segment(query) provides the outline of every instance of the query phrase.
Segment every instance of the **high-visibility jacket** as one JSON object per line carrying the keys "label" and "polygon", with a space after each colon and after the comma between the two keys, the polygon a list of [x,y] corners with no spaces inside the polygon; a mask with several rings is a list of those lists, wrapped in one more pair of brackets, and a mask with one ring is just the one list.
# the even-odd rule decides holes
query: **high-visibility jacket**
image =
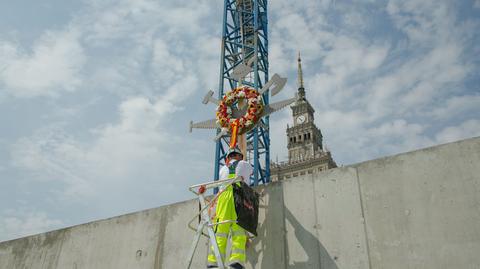
{"label": "high-visibility jacket", "polygon": [[[246,231],[235,222],[228,222],[230,223],[219,224],[215,226],[216,241],[223,260],[228,264],[239,263],[245,267],[246,255],[246,244],[247,238]],[[234,197],[233,192],[233,187],[230,185],[219,195],[216,210],[216,217],[215,222],[219,222],[229,220],[237,220],[237,215],[235,209]],[[229,173],[228,178],[231,179],[237,178],[235,173],[236,169],[239,162],[237,161],[228,165]],[[226,251],[228,236],[230,232],[232,235],[231,256],[226,260],[225,253]],[[213,251],[213,247],[212,245],[208,257],[208,265],[217,265],[215,256]]]}
{"label": "high-visibility jacket", "polygon": [[[224,190],[223,190],[218,199],[217,203],[216,212],[216,216],[220,221],[231,220],[237,220],[237,215],[235,209],[234,197],[233,192],[233,188],[231,184]],[[239,161],[236,161],[228,165],[229,172],[228,179],[235,179],[236,175],[235,171]]]}

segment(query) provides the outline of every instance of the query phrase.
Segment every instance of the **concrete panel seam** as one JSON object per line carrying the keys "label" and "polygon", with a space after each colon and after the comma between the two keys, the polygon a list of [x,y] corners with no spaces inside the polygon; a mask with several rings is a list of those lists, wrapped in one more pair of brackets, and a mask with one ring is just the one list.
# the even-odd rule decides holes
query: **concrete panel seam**
{"label": "concrete panel seam", "polygon": [[363,218],[363,222],[365,237],[365,241],[367,253],[369,268],[372,269],[371,259],[370,257],[371,253],[370,252],[369,239],[367,226],[367,222],[364,211],[364,206],[363,195],[360,182],[359,175],[357,167],[354,167],[355,173],[357,179],[357,183],[359,195],[360,204],[362,217]]}
{"label": "concrete panel seam", "polygon": [[61,240],[60,245],[55,256],[55,264],[53,268],[58,268],[58,265],[59,259],[61,255],[62,249],[66,238],[66,230],[65,230],[63,231],[62,232],[62,236]]}
{"label": "concrete panel seam", "polygon": [[[287,235],[286,231],[287,231],[285,212],[285,207],[284,188],[284,182],[281,182],[280,186],[281,188],[281,203],[283,206],[282,205],[283,227],[283,243],[285,247],[287,245]],[[284,269],[287,269],[288,267],[288,258],[287,258],[289,254],[288,255],[287,249],[286,247],[283,248],[284,254]]]}
{"label": "concrete panel seam", "polygon": [[[319,253],[321,248],[319,240],[320,236],[316,227],[318,224],[319,217],[317,214],[317,205],[315,196],[316,192],[315,185],[315,180],[313,174],[311,176],[312,184],[312,188],[313,194],[312,196],[314,200],[313,202],[315,215],[315,234],[317,238],[317,251],[318,249]],[[320,265],[320,269],[322,266],[321,259],[321,255],[318,255],[318,260],[319,258],[318,264]]]}
{"label": "concrete panel seam", "polygon": [[164,244],[164,239],[165,235],[168,216],[169,212],[166,209],[161,215],[160,217],[158,234],[157,243],[157,247],[155,252],[154,269],[161,269],[162,267],[162,261],[161,257],[163,256]]}

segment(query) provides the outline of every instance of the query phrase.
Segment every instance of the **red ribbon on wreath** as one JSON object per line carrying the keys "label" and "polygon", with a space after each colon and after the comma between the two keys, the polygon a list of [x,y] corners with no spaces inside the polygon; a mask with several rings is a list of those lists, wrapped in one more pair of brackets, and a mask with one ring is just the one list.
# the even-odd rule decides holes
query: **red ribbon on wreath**
{"label": "red ribbon on wreath", "polygon": [[232,132],[231,137],[230,144],[230,148],[235,148],[236,144],[237,144],[238,130],[238,119],[231,124],[232,128],[231,131]]}

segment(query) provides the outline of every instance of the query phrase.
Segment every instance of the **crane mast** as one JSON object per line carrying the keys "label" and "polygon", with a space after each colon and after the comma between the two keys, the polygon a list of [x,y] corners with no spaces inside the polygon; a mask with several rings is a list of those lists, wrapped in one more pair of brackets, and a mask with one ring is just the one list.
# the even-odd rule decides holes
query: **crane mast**
{"label": "crane mast", "polygon": [[[218,92],[218,100],[222,99],[225,92],[229,91],[241,85],[247,85],[259,90],[269,81],[268,42],[268,25],[267,0],[224,0],[221,53],[220,74]],[[247,145],[247,158],[253,162],[254,171],[252,177],[253,185],[264,184],[270,182],[270,148],[269,125],[269,117],[267,116],[261,119],[262,122],[246,135]],[[229,141],[225,137],[216,141],[214,179],[219,180],[219,168],[224,165],[225,156],[229,148]],[[240,79],[234,76],[233,70],[240,65],[246,65],[252,67],[251,71]],[[263,98],[265,105],[269,104],[269,91],[263,93]],[[217,130],[217,134],[221,131]]]}

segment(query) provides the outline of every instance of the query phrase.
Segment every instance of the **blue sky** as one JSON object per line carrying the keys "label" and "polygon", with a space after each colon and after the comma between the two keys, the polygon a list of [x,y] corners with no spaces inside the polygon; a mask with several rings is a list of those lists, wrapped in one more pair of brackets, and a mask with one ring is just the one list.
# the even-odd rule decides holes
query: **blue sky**
{"label": "blue sky", "polygon": [[[86,0],[0,1],[0,241],[188,199],[187,185],[210,180],[213,173],[213,133],[201,130],[188,134],[188,121],[212,118],[213,107],[201,105],[201,98],[210,89],[214,90],[218,80],[222,0],[185,1],[181,0]],[[296,53],[302,51],[307,97],[316,110],[316,123],[322,130],[326,143],[338,164],[349,164],[447,142],[480,135],[480,33],[480,1],[450,1],[430,0],[378,1],[270,0],[270,71],[289,77],[288,86],[277,99],[291,97],[296,89]],[[287,109],[271,117],[272,159],[284,160],[287,156],[285,129],[292,119]]]}

